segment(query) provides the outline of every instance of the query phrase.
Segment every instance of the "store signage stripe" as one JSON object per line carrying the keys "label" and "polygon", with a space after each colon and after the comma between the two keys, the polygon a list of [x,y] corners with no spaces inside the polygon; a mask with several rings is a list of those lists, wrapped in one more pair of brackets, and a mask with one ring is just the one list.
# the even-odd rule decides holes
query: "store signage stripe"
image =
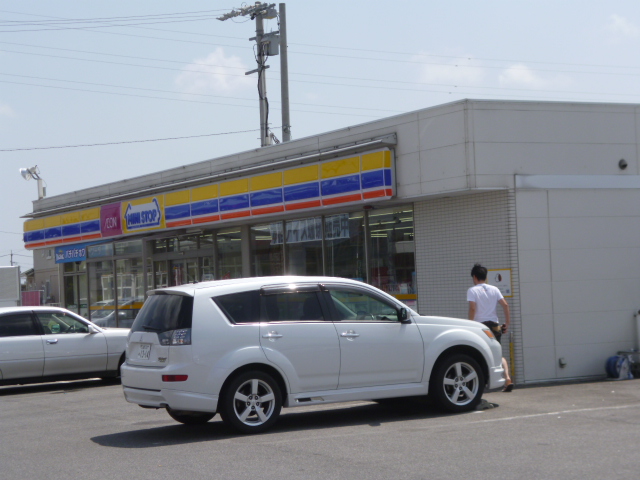
{"label": "store signage stripe", "polygon": [[252,209],[251,214],[254,215],[259,215],[276,213],[285,211],[284,210],[284,206],[283,205],[279,205],[277,206],[260,208],[256,209]]}
{"label": "store signage stripe", "polygon": [[208,223],[218,221],[220,220],[220,215],[209,215],[211,216],[198,217],[192,218],[193,224],[197,224]]}
{"label": "store signage stripe", "polygon": [[283,193],[282,188],[275,188],[277,189],[264,190],[257,192],[252,192],[250,195],[250,201],[251,207],[270,205],[283,202]]}
{"label": "store signage stripe", "polygon": [[192,220],[191,219],[188,219],[184,220],[180,220],[171,222],[167,221],[166,224],[167,227],[170,228],[181,226],[187,226],[192,224]]}
{"label": "store signage stripe", "polygon": [[242,194],[244,195],[239,195],[220,198],[219,203],[220,211],[223,212],[234,210],[247,209],[250,207],[249,194]]}
{"label": "store signage stripe", "polygon": [[321,192],[323,197],[338,194],[343,194],[349,192],[360,191],[360,175],[351,175],[344,177],[336,178],[329,180],[323,180],[321,183]]}
{"label": "store signage stripe", "polygon": [[244,217],[251,216],[251,211],[247,210],[248,211],[240,211],[228,213],[225,213],[221,214],[221,219],[224,220],[240,218]]}
{"label": "store signage stripe", "polygon": [[167,222],[170,221],[186,218],[191,216],[191,209],[190,204],[182,204],[184,205],[179,205],[167,207],[165,205],[165,218]]}
{"label": "store signage stripe", "polygon": [[327,198],[323,198],[322,203],[324,206],[331,205],[354,202],[362,201],[362,194],[358,193],[359,194],[355,194],[343,196]]}
{"label": "store signage stripe", "polygon": [[318,198],[320,195],[320,186],[319,182],[313,182],[311,183],[307,183],[289,186],[284,188],[284,200],[287,202],[312,198]]}
{"label": "store signage stripe", "polygon": [[294,210],[298,210],[310,208],[321,207],[321,201],[319,200],[314,200],[312,201],[301,202],[295,203],[287,203],[285,206],[286,210],[289,211]]}
{"label": "store signage stripe", "polygon": [[203,215],[208,215],[214,213],[218,213],[219,209],[218,199],[210,199],[208,200],[199,201],[191,204],[191,213],[192,217]]}
{"label": "store signage stripe", "polygon": [[[366,154],[268,173],[175,192],[169,192],[155,196],[78,211],[25,222],[23,240],[27,248],[39,248],[52,244],[76,242],[80,239],[86,240],[179,226],[210,223],[246,217],[317,208],[334,205],[392,198],[395,194],[392,155],[389,149]],[[101,226],[106,219],[112,222]],[[156,214],[149,219],[151,212]]]}

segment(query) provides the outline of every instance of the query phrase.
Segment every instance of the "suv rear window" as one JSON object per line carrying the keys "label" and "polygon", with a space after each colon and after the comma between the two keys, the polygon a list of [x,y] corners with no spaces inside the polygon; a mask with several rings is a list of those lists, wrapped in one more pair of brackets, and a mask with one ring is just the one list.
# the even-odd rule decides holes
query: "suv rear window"
{"label": "suv rear window", "polygon": [[149,296],[137,316],[131,328],[131,332],[140,331],[151,331],[160,333],[180,329],[187,329],[192,327],[193,297],[173,294],[159,294]]}
{"label": "suv rear window", "polygon": [[224,295],[212,298],[215,302],[229,320],[234,323],[249,323],[260,322],[260,296],[259,291],[249,291],[239,293]]}

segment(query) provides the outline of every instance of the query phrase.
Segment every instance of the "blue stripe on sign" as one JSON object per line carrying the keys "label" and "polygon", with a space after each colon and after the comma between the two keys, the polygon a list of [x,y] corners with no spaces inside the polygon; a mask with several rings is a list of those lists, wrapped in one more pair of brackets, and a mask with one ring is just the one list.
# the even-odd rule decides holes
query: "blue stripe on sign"
{"label": "blue stripe on sign", "polygon": [[101,231],[100,224],[100,220],[95,219],[97,220],[92,220],[84,222],[83,221],[80,225],[81,233],[83,234],[99,232]]}
{"label": "blue stripe on sign", "polygon": [[79,223],[75,223],[77,224],[71,224],[62,226],[62,236],[65,236],[80,235],[81,231],[81,228]]}
{"label": "blue stripe on sign", "polygon": [[38,231],[25,232],[23,236],[24,240],[25,243],[29,243],[37,241],[41,241],[44,240],[44,230],[36,230]]}
{"label": "blue stripe on sign", "polygon": [[62,228],[60,227],[55,227],[51,228],[45,229],[45,239],[53,239],[62,237]]}
{"label": "blue stripe on sign", "polygon": [[165,219],[169,221],[174,220],[182,219],[190,217],[191,213],[191,209],[189,204],[184,204],[178,205],[173,206],[165,207]]}
{"label": "blue stripe on sign", "polygon": [[206,215],[214,213],[218,213],[219,210],[218,199],[209,199],[207,200],[195,202],[191,204],[191,216],[197,216]]}
{"label": "blue stripe on sign", "polygon": [[252,192],[250,196],[251,207],[270,205],[278,203],[282,203],[283,199],[283,195],[282,188],[276,188],[274,189],[265,190],[257,192]]}
{"label": "blue stripe on sign", "polygon": [[247,209],[250,207],[249,196],[248,194],[241,194],[243,195],[238,195],[220,198],[219,202],[220,210],[221,212],[242,209]]}
{"label": "blue stripe on sign", "polygon": [[321,183],[322,195],[325,196],[340,194],[349,192],[360,191],[360,174],[353,175],[327,180],[323,180]]}
{"label": "blue stripe on sign", "polygon": [[362,185],[362,189],[368,189],[377,187],[384,186],[384,173],[381,169],[376,171],[371,171],[362,173],[361,177]]}
{"label": "blue stripe on sign", "polygon": [[284,189],[284,197],[286,202],[293,201],[302,200],[312,198],[318,198],[320,195],[320,187],[318,182],[309,183],[287,186]]}
{"label": "blue stripe on sign", "polygon": [[385,186],[392,186],[392,173],[390,169],[386,169],[384,170]]}

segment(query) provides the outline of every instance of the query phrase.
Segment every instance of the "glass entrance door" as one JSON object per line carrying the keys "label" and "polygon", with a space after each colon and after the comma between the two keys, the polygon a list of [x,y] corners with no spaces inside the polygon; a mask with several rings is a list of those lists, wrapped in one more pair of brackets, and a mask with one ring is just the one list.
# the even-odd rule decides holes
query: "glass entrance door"
{"label": "glass entrance door", "polygon": [[176,286],[199,281],[198,270],[198,262],[196,258],[191,259],[177,260],[171,261],[170,286]]}

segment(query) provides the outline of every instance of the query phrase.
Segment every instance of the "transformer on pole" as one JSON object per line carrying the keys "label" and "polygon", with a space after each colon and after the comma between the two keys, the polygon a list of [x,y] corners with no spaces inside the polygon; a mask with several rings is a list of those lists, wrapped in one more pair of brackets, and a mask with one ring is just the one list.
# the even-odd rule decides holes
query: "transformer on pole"
{"label": "transformer on pole", "polygon": [[[269,128],[269,104],[266,91],[266,71],[269,67],[266,63],[267,57],[281,54],[281,81],[283,141],[289,141],[291,137],[290,133],[287,50],[286,37],[286,24],[285,3],[279,4],[280,13],[275,8],[275,4],[256,2],[254,6],[241,7],[221,16],[217,19],[223,21],[239,16],[248,16],[256,21],[256,36],[249,39],[256,41],[256,56],[257,68],[245,73],[246,75],[258,73],[258,86],[260,113],[260,126],[261,146],[271,145],[272,141],[279,144],[278,140]],[[275,18],[279,16],[279,31],[264,34],[263,20]]]}

